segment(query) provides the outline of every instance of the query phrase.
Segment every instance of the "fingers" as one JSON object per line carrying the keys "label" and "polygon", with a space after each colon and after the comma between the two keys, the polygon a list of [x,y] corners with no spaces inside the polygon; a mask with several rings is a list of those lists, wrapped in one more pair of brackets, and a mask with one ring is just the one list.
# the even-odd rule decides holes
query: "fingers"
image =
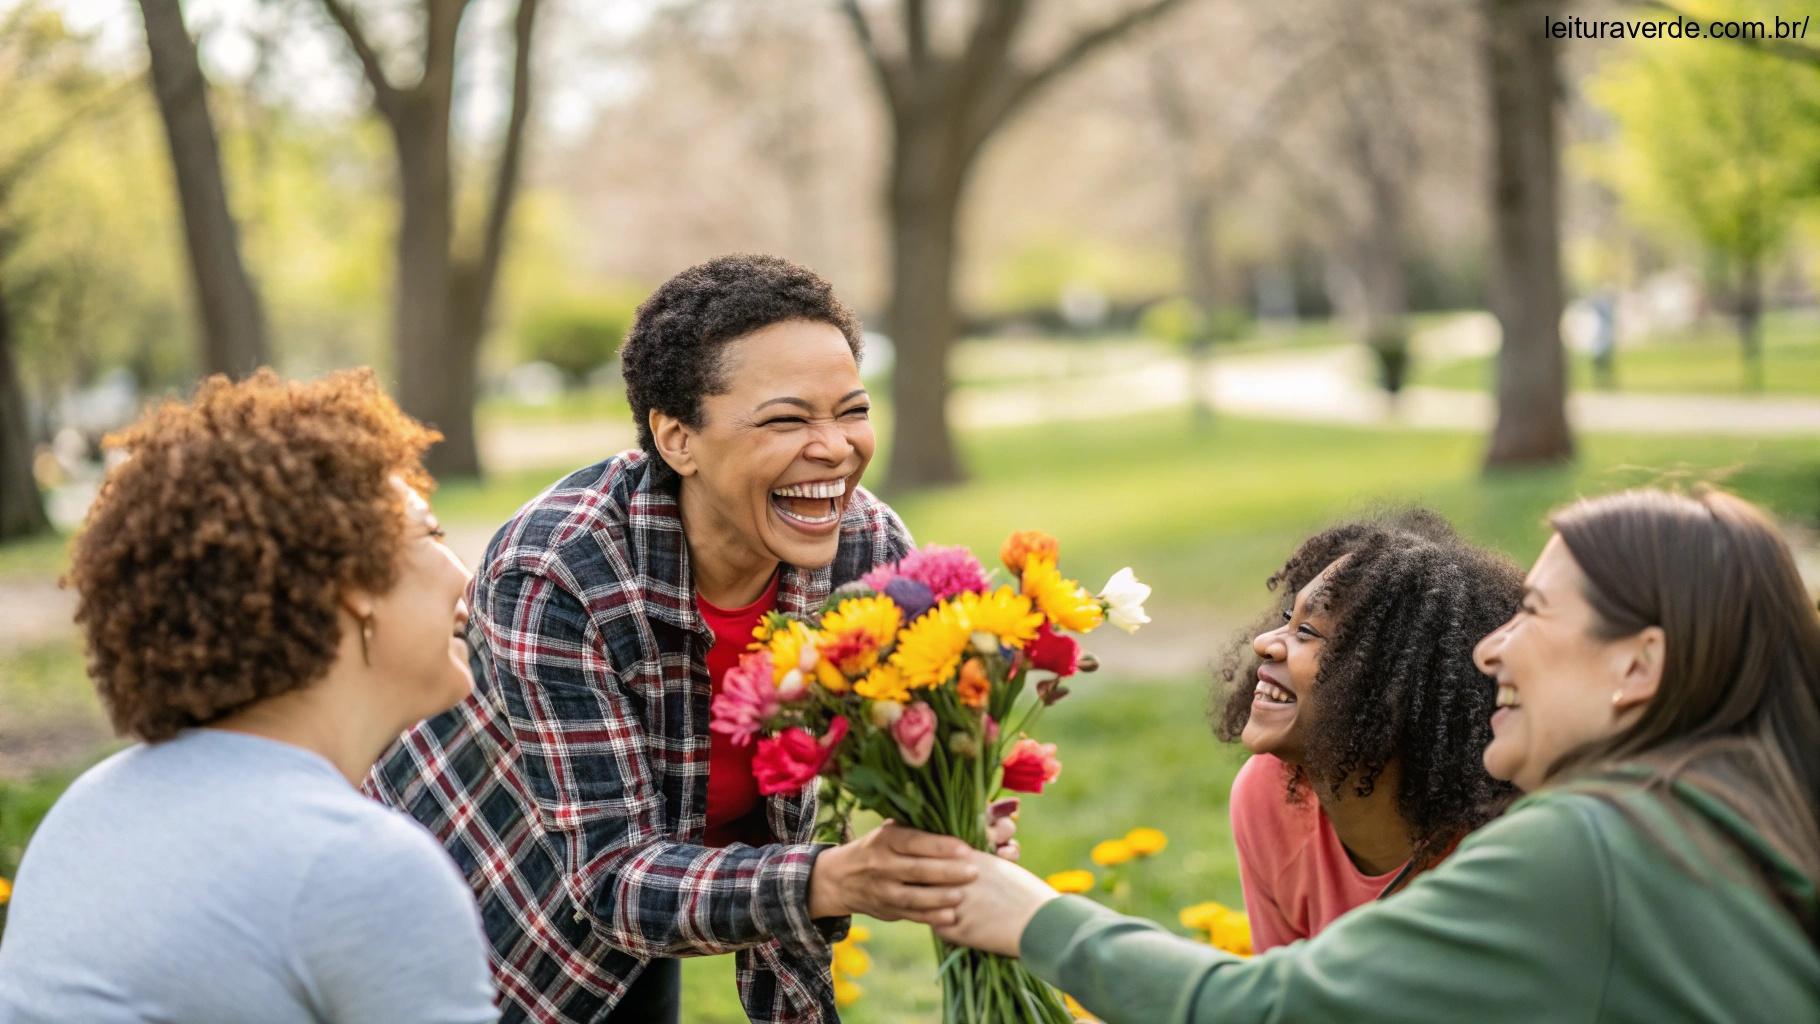
{"label": "fingers", "polygon": [[895,825],[886,825],[879,830],[884,842],[894,853],[905,857],[951,859],[965,858],[972,850],[964,841],[954,837],[936,835]]}
{"label": "fingers", "polygon": [[874,888],[873,895],[880,908],[923,921],[920,915],[935,911],[946,911],[950,912],[962,902],[963,894],[960,889],[941,887],[925,887],[880,880]]}
{"label": "fingers", "polygon": [[976,866],[964,859],[949,859],[893,857],[880,864],[878,869],[881,876],[901,882],[925,886],[955,886],[964,885],[976,879],[980,872]]}
{"label": "fingers", "polygon": [[1006,817],[991,823],[988,827],[987,831],[990,844],[995,848],[1003,846],[1013,841],[1016,831],[1016,822]]}
{"label": "fingers", "polygon": [[995,852],[999,858],[1015,863],[1021,861],[1021,846],[1016,840],[1011,840],[997,846]]}

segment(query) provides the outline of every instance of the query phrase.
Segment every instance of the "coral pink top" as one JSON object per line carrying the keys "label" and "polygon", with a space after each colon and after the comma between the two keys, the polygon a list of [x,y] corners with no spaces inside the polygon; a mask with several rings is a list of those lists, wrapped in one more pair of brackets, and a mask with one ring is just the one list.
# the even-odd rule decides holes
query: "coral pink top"
{"label": "coral pink top", "polygon": [[1253,755],[1241,768],[1233,785],[1230,801],[1231,821],[1255,952],[1314,936],[1346,912],[1377,898],[1403,867],[1382,875],[1365,875],[1352,862],[1326,814],[1312,794],[1293,804],[1285,798],[1290,767],[1270,754]]}

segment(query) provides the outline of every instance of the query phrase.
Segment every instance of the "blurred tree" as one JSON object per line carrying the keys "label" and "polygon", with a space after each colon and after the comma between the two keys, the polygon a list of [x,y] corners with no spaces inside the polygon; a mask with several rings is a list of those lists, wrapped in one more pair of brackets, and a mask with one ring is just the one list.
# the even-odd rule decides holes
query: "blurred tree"
{"label": "blurred tree", "polygon": [[240,376],[270,361],[265,316],[260,297],[243,262],[237,225],[229,204],[217,136],[208,105],[208,88],[199,63],[196,44],[186,29],[180,0],[140,0],[150,60],[151,80],[166,133],[187,243],[193,292],[196,298],[204,371]]}
{"label": "blurred tree", "polygon": [[399,403],[406,411],[440,429],[445,439],[429,451],[426,465],[438,476],[478,476],[481,468],[474,424],[480,344],[487,326],[512,209],[517,194],[531,94],[532,39],[540,0],[515,0],[511,100],[487,199],[483,226],[472,245],[462,246],[456,230],[456,190],[451,143],[451,118],[455,93],[458,32],[469,7],[467,0],[421,0],[421,27],[414,81],[401,82],[345,0],[319,0],[353,52],[371,89],[372,109],[389,129],[396,159],[400,209],[395,251],[394,340]]}
{"label": "blurred tree", "polygon": [[1561,89],[1557,71],[1557,43],[1540,30],[1545,18],[1560,16],[1564,0],[1481,0],[1485,19],[1483,40],[1493,144],[1489,188],[1493,225],[1492,306],[1504,334],[1497,361],[1497,415],[1485,461],[1487,469],[1569,460],[1575,447],[1566,415],[1566,361],[1559,328],[1563,305],[1559,211],[1560,162],[1556,108]]}
{"label": "blurred tree", "polygon": [[521,315],[518,327],[521,356],[550,364],[562,370],[570,387],[581,386],[593,371],[611,364],[634,319],[641,295],[627,289],[603,293],[572,294],[532,306]]}
{"label": "blurred tree", "polygon": [[1594,97],[1617,121],[1621,134],[1600,156],[1613,185],[1639,218],[1697,240],[1726,277],[1748,387],[1762,388],[1761,328],[1767,262],[1783,247],[1798,210],[1820,191],[1820,146],[1814,141],[1820,124],[1820,73],[1749,49],[1711,45],[1702,41],[1669,46],[1658,43],[1632,44],[1624,58],[1607,66],[1591,86]]}
{"label": "blurred tree", "polygon": [[1029,0],[981,0],[955,47],[943,47],[927,0],[900,0],[876,5],[896,14],[898,46],[888,49],[859,0],[843,0],[843,7],[889,115],[892,147],[884,197],[891,239],[891,281],[886,320],[899,352],[892,379],[896,424],[886,485],[903,489],[963,479],[946,412],[948,357],[959,327],[954,289],[958,216],[967,181],[985,144],[1030,100],[1091,55],[1176,6],[1182,0],[1146,0],[1094,28],[1077,32],[1050,58],[1031,67],[1013,55],[1014,45],[1032,20]]}

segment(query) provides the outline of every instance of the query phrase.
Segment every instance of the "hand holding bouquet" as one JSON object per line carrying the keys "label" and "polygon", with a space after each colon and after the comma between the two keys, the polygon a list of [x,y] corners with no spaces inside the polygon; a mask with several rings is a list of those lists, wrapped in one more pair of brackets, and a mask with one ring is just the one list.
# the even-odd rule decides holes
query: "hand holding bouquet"
{"label": "hand holding bouquet", "polygon": [[[1075,638],[1109,621],[1129,631],[1148,621],[1142,608],[1150,590],[1122,569],[1096,597],[1059,572],[1057,541],[1041,533],[1019,532],[1008,539],[1000,554],[1011,581],[995,580],[965,549],[927,547],[836,592],[813,621],[775,613],[761,622],[751,649],[727,675],[713,706],[711,728],[743,743],[758,743],[753,766],[762,794],[787,793],[824,775],[838,786],[834,813],[843,820],[858,806],[922,831],[957,837],[978,849],[989,850],[987,809],[1006,790],[1037,794],[1062,771],[1054,747],[1029,736],[1042,712],[1067,695],[1066,679],[1097,667]],[[1060,1024],[1072,1019],[1056,993],[1010,960],[938,944],[947,1022],[1021,1020]]]}

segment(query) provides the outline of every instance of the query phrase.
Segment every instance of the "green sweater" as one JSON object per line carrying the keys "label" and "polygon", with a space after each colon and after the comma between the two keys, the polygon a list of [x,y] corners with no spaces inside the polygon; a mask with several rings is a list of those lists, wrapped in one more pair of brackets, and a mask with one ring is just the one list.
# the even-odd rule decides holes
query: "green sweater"
{"label": "green sweater", "polygon": [[1440,866],[1418,877],[1401,893],[1348,914],[1316,937],[1244,960],[1170,934],[1148,922],[1121,916],[1079,897],[1061,897],[1042,907],[1021,937],[1021,954],[1032,971],[1071,994],[1109,1024],[1243,1024],[1247,1022],[1333,1022],[1400,1024],[1483,1022],[1820,1022],[1820,953],[1789,912],[1747,877],[1741,848],[1792,892],[1810,915],[1816,908],[1815,888],[1723,805],[1677,786],[1681,815],[1670,810],[1671,798],[1631,785],[1621,798],[1625,809],[1671,841],[1691,872],[1612,803],[1568,788],[1529,797],[1469,838]]}

